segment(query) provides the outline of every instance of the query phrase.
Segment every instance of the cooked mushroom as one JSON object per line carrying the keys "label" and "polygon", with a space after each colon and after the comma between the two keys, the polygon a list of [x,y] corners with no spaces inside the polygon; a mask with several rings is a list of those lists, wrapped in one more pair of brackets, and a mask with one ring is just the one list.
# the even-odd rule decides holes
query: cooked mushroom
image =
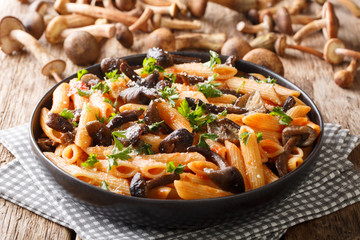
{"label": "cooked mushroom", "polygon": [[187,72],[183,72],[178,74],[177,75],[177,80],[182,81],[180,82],[186,85],[192,85],[197,84],[201,82],[204,82],[208,79],[202,76],[190,75],[189,76]]}
{"label": "cooked mushroom", "polygon": [[63,133],[63,134],[60,138],[61,143],[66,145],[70,144],[74,142],[76,132],[74,131],[70,132]]}
{"label": "cooked mushroom", "polygon": [[142,79],[126,62],[122,62],[120,66],[120,68],[121,72],[122,72],[131,80],[137,83],[139,83],[143,80]]}
{"label": "cooked mushroom", "polygon": [[165,80],[161,80],[156,84],[155,88],[157,91],[162,90],[163,90],[167,87],[169,87],[169,89],[172,85],[173,84],[169,81]]}
{"label": "cooked mushroom", "polygon": [[131,196],[146,198],[148,195],[148,191],[156,187],[167,185],[172,183],[176,180],[180,180],[180,175],[178,174],[173,173],[164,175],[160,177],[150,180],[146,181],[144,177],[142,176],[140,172],[137,172],[133,177],[130,184],[130,192]]}
{"label": "cooked mushroom", "polygon": [[152,99],[158,98],[158,95],[155,89],[151,89],[141,86],[135,86],[126,89],[122,91],[121,92],[119,96],[121,100],[125,103],[132,103],[145,104],[149,104]]}
{"label": "cooked mushroom", "polygon": [[144,110],[126,110],[118,114],[111,119],[106,126],[111,130],[115,129],[116,128],[121,127],[122,124],[133,121],[137,121],[140,115],[141,116],[143,114]]}
{"label": "cooked mushroom", "polygon": [[47,137],[45,138],[39,138],[37,141],[38,144],[40,148],[43,152],[53,152],[55,149],[57,143],[56,143],[52,140]]}
{"label": "cooked mushroom", "polygon": [[211,180],[218,186],[222,189],[226,191],[231,192],[235,194],[241,193],[245,191],[245,187],[243,178],[241,174],[238,169],[232,166],[228,166],[225,160],[218,154],[208,149],[203,148],[195,146],[192,146],[187,149],[188,152],[197,152],[204,156],[207,160],[213,162],[219,166],[220,170],[206,169],[205,167],[204,171]]}
{"label": "cooked mushroom", "polygon": [[226,65],[233,67],[235,67],[235,63],[238,59],[236,56],[232,55],[230,56],[226,59],[225,64]]}
{"label": "cooked mushroom", "polygon": [[187,129],[183,128],[182,129],[178,129],[174,131],[161,141],[159,147],[159,151],[162,153],[183,152],[186,152],[188,147],[190,147],[193,143],[194,138],[194,134],[189,132]]}
{"label": "cooked mushroom", "polygon": [[78,65],[86,65],[92,63],[97,60],[100,54],[100,48],[94,36],[87,32],[81,31],[77,31],[72,33],[65,39],[64,44],[64,50],[66,54],[72,62]]}
{"label": "cooked mushroom", "polygon": [[124,146],[135,145],[139,140],[141,135],[149,132],[149,128],[144,124],[135,124],[126,129],[126,133],[125,134],[126,138],[122,138],[118,137],[118,139]]}
{"label": "cooked mushroom", "polygon": [[[147,125],[150,125],[163,121],[163,119],[161,119],[159,112],[157,108],[157,104],[160,103],[156,100],[152,100],[154,101],[151,101],[145,113],[144,120]],[[162,133],[167,134],[171,133],[172,129],[165,123],[164,122],[160,124],[158,129],[162,132]],[[161,82],[160,80],[159,84]]]}
{"label": "cooked mushroom", "polygon": [[283,112],[286,112],[296,104],[296,102],[294,98],[295,97],[289,96],[285,101],[282,107]]}
{"label": "cooked mushroom", "polygon": [[55,130],[64,133],[73,131],[74,128],[72,124],[66,119],[59,114],[57,113],[49,112],[48,115],[48,120],[44,123],[46,123],[46,125]]}
{"label": "cooked mushroom", "polygon": [[101,70],[103,74],[110,72],[111,72],[114,70],[118,70],[118,74],[119,73],[121,72],[120,67],[120,65],[126,61],[122,59],[117,57],[110,57],[102,59],[101,64],[100,63]]}
{"label": "cooked mushroom", "polygon": [[354,80],[355,75],[357,70],[360,65],[360,61],[356,59],[352,59],[350,65],[345,69],[337,71],[334,75],[334,80],[337,85],[343,88],[347,88],[351,86]]}
{"label": "cooked mushroom", "polygon": [[312,145],[316,138],[316,133],[314,129],[308,126],[301,126],[294,125],[287,127],[283,130],[282,135],[282,140],[284,147],[284,152],[282,153],[276,158],[275,163],[276,168],[280,178],[288,173],[287,164],[288,159],[289,155],[295,146],[306,147]]}
{"label": "cooked mushroom", "polygon": [[247,109],[238,107],[236,106],[218,106],[214,104],[205,103],[199,99],[195,99],[187,97],[185,99],[188,103],[190,108],[195,109],[197,105],[200,106],[205,106],[207,114],[208,113],[212,113],[217,114],[222,112],[225,110],[229,113],[239,114],[243,114],[247,112]]}
{"label": "cooked mushroom", "polygon": [[326,39],[336,38],[338,33],[339,23],[338,19],[337,19],[333,5],[328,1],[324,4],[322,11],[322,19],[318,20],[316,20],[306,25],[298,31],[296,33],[293,37],[294,41],[298,44],[307,36],[314,32],[319,31],[317,30],[323,29],[323,33]]}
{"label": "cooked mushroom", "polygon": [[257,90],[256,90],[252,92],[244,95],[238,98],[234,104],[234,106],[236,106],[247,110],[246,114],[245,112],[244,114],[246,115],[251,114],[255,112],[260,113],[265,113],[266,111],[265,105],[262,99],[260,92]]}
{"label": "cooked mushroom", "polygon": [[110,130],[105,124],[95,120],[96,121],[91,121],[86,124],[86,129],[93,141],[93,145],[95,145],[108,146],[112,144],[112,135]]}
{"label": "cooked mushroom", "polygon": [[224,44],[221,49],[221,54],[224,55],[228,56],[233,55],[241,59],[247,53],[253,49],[246,40],[243,39],[239,37],[235,37],[228,39]]}
{"label": "cooked mushroom", "polygon": [[207,125],[207,131],[212,134],[216,134],[218,136],[217,139],[218,142],[224,143],[226,140],[238,145],[239,143],[238,131],[240,130],[240,126],[234,122],[227,118],[222,118],[224,119],[219,119]]}
{"label": "cooked mushroom", "polygon": [[91,88],[91,87],[96,85],[97,84],[101,81],[99,77],[93,74],[87,73],[89,74],[85,74],[81,77],[80,81],[86,84],[87,87]]}
{"label": "cooked mushroom", "polygon": [[174,64],[172,56],[166,51],[157,47],[153,47],[149,49],[147,53],[147,58],[153,58],[157,60],[157,64],[165,68],[168,67],[172,66]]}
{"label": "cooked mushroom", "polygon": [[147,88],[154,88],[158,82],[160,77],[160,75],[158,71],[156,69],[153,73],[144,78],[139,82],[137,82],[138,85],[143,86]]}
{"label": "cooked mushroom", "polygon": [[261,48],[257,48],[252,50],[246,54],[243,58],[243,60],[247,61],[252,62],[259,65],[269,69],[279,74],[280,75],[284,75],[284,68],[282,63],[278,56],[274,53],[266,49]]}

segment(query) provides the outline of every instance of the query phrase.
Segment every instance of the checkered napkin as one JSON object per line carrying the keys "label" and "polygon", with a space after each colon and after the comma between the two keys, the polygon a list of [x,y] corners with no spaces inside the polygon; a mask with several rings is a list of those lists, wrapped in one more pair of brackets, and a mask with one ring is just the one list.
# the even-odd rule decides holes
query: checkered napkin
{"label": "checkered napkin", "polygon": [[0,169],[0,197],[12,202],[61,225],[75,230],[84,240],[91,239],[101,240],[116,239],[278,239],[285,233],[287,228],[302,222],[329,214],[356,202],[360,201],[360,174],[353,170],[353,165],[346,158],[357,145],[359,137],[349,134],[349,130],[341,130],[340,125],[326,124],[324,131],[324,145],[312,171],[308,179],[302,183],[298,190],[280,201],[275,201],[264,205],[249,214],[241,216],[230,223],[222,224],[207,228],[191,230],[173,230],[158,228],[141,227],[112,221],[96,214],[84,203],[74,198],[68,194],[60,187],[32,153],[28,138],[28,125],[24,125],[14,128],[0,131],[0,140],[17,158]]}

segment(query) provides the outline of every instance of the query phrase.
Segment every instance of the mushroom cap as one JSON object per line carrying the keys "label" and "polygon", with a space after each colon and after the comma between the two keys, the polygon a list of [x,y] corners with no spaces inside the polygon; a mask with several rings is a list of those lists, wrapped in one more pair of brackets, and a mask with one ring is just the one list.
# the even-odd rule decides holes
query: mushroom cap
{"label": "mushroom cap", "polygon": [[191,13],[194,17],[199,18],[203,17],[206,11],[207,3],[209,1],[205,0],[186,0],[186,4],[188,7]]}
{"label": "mushroom cap", "polygon": [[286,43],[287,39],[286,36],[283,35],[279,37],[278,38],[275,42],[274,46],[276,54],[282,57],[283,56],[285,55],[285,50],[287,46],[287,41]]}
{"label": "mushroom cap", "polygon": [[0,36],[1,50],[6,54],[10,54],[14,52],[14,51],[18,51],[22,49],[23,45],[10,37],[10,34],[12,30],[20,30],[25,31],[25,27],[23,25],[20,20],[12,16],[5,16],[0,22]]}
{"label": "mushroom cap", "polygon": [[259,24],[260,20],[260,18],[259,13],[257,9],[251,8],[253,9],[251,9],[247,12],[246,17],[252,24],[255,24],[253,25]]}
{"label": "mushroom cap", "polygon": [[311,145],[312,145],[316,138],[316,133],[314,129],[308,126],[304,126],[292,125],[285,128],[284,129],[282,133],[282,143],[285,145],[288,140],[292,137],[296,136],[300,136],[301,137],[299,142],[296,146],[303,147],[307,147]]}
{"label": "mushroom cap", "polygon": [[129,11],[135,8],[135,6],[136,0],[115,0],[115,4],[117,8],[121,11]]}
{"label": "mushroom cap", "polygon": [[50,77],[54,73],[60,74],[63,73],[66,67],[66,62],[60,59],[56,59],[47,63],[43,66],[41,71],[43,75]]}
{"label": "mushroom cap", "polygon": [[354,77],[352,73],[345,69],[337,71],[334,75],[334,80],[337,85],[343,88],[347,88],[351,86],[354,80]]}
{"label": "mushroom cap", "polygon": [[66,4],[70,2],[70,0],[56,0],[53,6],[56,11],[60,14],[69,14],[68,10],[67,12]]}
{"label": "mushroom cap", "polygon": [[274,21],[272,16],[271,13],[266,13],[263,17],[263,23],[264,23],[266,27],[265,27],[268,32],[272,32],[274,28]]}
{"label": "mushroom cap", "polygon": [[276,15],[275,16],[275,23],[281,33],[284,33],[289,35],[293,35],[293,31],[291,18],[289,13],[287,9],[284,7],[280,7],[277,11]]}
{"label": "mushroom cap", "polygon": [[274,51],[274,44],[278,37],[278,35],[272,32],[269,32],[269,33],[257,37],[250,42],[250,46],[254,48],[265,48],[271,51]]}
{"label": "mushroom cap", "polygon": [[277,55],[271,51],[263,48],[258,48],[252,50],[246,54],[243,58],[243,60],[251,62],[259,65],[269,69],[279,74],[279,75],[283,75],[284,73],[284,69],[283,65],[281,61]]}
{"label": "mushroom cap", "polygon": [[87,32],[81,31],[77,31],[70,34],[65,40],[63,45],[66,54],[72,62],[78,65],[86,65],[92,63],[97,60],[100,54],[100,48],[94,36]]}
{"label": "mushroom cap", "polygon": [[233,55],[238,58],[241,58],[247,53],[253,49],[246,40],[243,39],[239,37],[234,37],[229,39],[224,43],[224,44],[221,49],[221,54],[224,55],[230,56]]}
{"label": "mushroom cap", "polygon": [[27,32],[33,36],[34,38],[39,39],[42,35],[46,27],[45,24],[44,20],[42,15],[37,12],[28,12],[23,22]]}
{"label": "mushroom cap", "polygon": [[45,1],[41,0],[37,0],[30,4],[28,11],[29,9],[29,12],[36,12],[43,16],[44,15],[46,14],[48,7],[48,3]]}
{"label": "mushroom cap", "polygon": [[131,45],[132,47],[134,41],[133,37],[133,33],[131,32],[127,26],[121,23],[117,23],[115,24],[116,32],[115,37],[120,44],[126,48],[131,48]]}
{"label": "mushroom cap", "polygon": [[148,48],[157,47],[162,49],[165,51],[175,51],[176,47],[175,42],[175,37],[171,31],[169,29],[165,28],[160,28],[158,29],[157,29],[150,34],[149,35],[147,39],[147,46]]}
{"label": "mushroom cap", "polygon": [[338,48],[342,48],[343,49],[345,48],[345,44],[340,40],[336,38],[334,38],[327,41],[324,47],[324,57],[327,62],[331,64],[338,64],[342,62],[344,58],[344,56],[336,54],[335,50]]}
{"label": "mushroom cap", "polygon": [[334,9],[333,5],[328,1],[324,4],[322,11],[322,18],[325,19],[326,19],[326,28],[323,28],[323,33],[326,39],[336,38],[338,34],[339,22]]}

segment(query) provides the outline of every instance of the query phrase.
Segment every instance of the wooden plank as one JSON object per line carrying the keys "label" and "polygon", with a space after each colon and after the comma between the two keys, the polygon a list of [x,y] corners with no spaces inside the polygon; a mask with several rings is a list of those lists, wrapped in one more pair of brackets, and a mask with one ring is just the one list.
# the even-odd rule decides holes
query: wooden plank
{"label": "wooden plank", "polygon": [[[317,58],[296,52],[292,50],[286,50],[286,56],[282,58],[285,68],[285,76],[307,92],[319,107],[326,121],[340,124],[345,128],[350,128],[352,133],[360,134],[360,100],[359,96],[360,86],[359,75],[352,89],[345,90],[336,86],[332,80],[334,71],[345,68],[347,64],[343,64],[334,67]],[[21,52],[10,57],[0,53],[1,70],[0,95],[0,129],[4,129],[28,122],[33,109],[40,98],[56,82],[41,75],[39,71],[41,67],[33,56],[25,52]],[[71,239],[71,231],[1,199],[0,200],[0,233],[1,239]],[[360,204],[358,203],[327,216],[294,226],[285,234],[284,239],[322,239],[345,238],[354,239],[360,235],[360,230],[357,224],[360,213]],[[243,35],[235,30],[235,24],[245,17],[235,12],[210,3],[203,21],[204,25],[200,32],[212,33],[225,31],[228,37],[241,36],[250,39],[249,35]],[[340,37],[349,48],[360,50],[360,43],[358,39],[360,32],[360,20],[355,18],[348,10],[339,4],[334,4],[342,26],[339,33]],[[102,41],[102,51],[99,59],[111,56],[124,56],[137,53],[146,52],[146,33],[137,33],[135,37],[135,43],[132,49],[125,49],[113,39]],[[0,5],[0,18],[6,15],[13,15],[23,19],[27,10],[27,5],[21,4],[17,1],[3,1]],[[52,54],[66,60],[67,66],[64,76],[71,74],[82,68],[71,63],[62,50],[61,44],[49,45],[43,36],[40,41]],[[321,32],[304,41],[304,45],[312,46],[320,50],[325,42]],[[12,160],[13,156],[2,146],[0,146],[0,166]],[[356,168],[360,169],[360,147],[350,156]],[[314,3],[311,10],[315,11],[319,7]]]}

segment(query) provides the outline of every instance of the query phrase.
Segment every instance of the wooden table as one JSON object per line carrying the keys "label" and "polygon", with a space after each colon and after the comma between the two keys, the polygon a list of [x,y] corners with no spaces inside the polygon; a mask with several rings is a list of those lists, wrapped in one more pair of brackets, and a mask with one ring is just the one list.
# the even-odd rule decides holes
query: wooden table
{"label": "wooden table", "polygon": [[[333,75],[336,70],[347,67],[347,63],[336,66],[332,66],[315,57],[288,50],[286,56],[282,59],[285,69],[285,76],[307,92],[320,109],[326,122],[337,123],[350,130],[354,134],[360,134],[360,73],[349,90],[340,89],[333,81]],[[40,71],[41,67],[33,56],[25,51],[11,56],[0,53],[0,71],[1,75],[0,86],[0,129],[5,129],[29,122],[32,111],[40,98],[56,82],[41,75]],[[73,231],[51,222],[7,201],[0,199],[0,239],[74,239],[76,235]],[[288,239],[360,239],[360,202],[329,215],[291,227],[283,238]],[[243,15],[214,4],[209,4],[206,15],[203,19],[204,23],[202,31],[209,33],[225,31],[229,37],[236,36],[244,36],[235,30],[235,23],[244,18]],[[335,3],[336,12],[339,18],[341,26],[339,36],[345,43],[348,48],[360,50],[360,19],[356,19],[347,9],[340,5]],[[100,59],[111,56],[122,56],[146,51],[144,44],[146,40],[142,37],[146,34],[137,34],[135,38],[136,44],[129,50],[122,47],[113,39],[104,42]],[[0,2],[0,17],[11,15],[24,19],[28,6],[14,0]],[[43,36],[40,41],[52,54],[66,60],[67,66],[64,77],[82,68],[71,63],[66,57],[60,44],[51,46]],[[304,41],[304,45],[311,46],[321,50],[325,42],[321,33],[317,33]],[[1,144],[0,149],[0,166],[12,161],[14,157]],[[349,159],[355,164],[355,168],[360,169],[360,146],[351,155]],[[320,7],[313,4],[312,10]]]}

